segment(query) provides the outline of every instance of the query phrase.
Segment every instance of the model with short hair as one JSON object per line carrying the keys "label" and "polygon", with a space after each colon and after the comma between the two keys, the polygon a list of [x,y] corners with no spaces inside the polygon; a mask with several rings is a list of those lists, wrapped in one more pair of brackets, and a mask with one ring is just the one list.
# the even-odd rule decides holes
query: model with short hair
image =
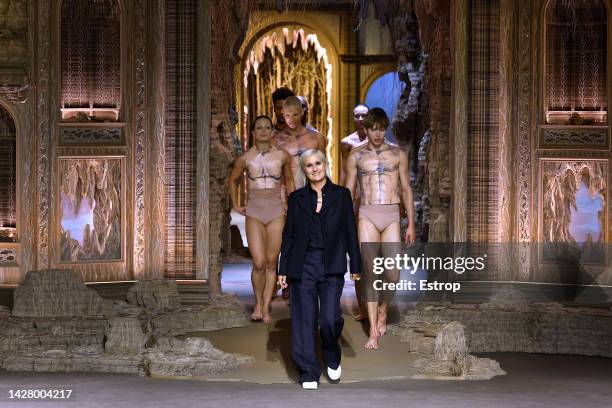
{"label": "model with short hair", "polygon": [[[346,179],[346,171],[345,169],[348,156],[351,150],[363,144],[367,143],[367,135],[364,124],[364,120],[369,110],[368,106],[360,103],[353,108],[353,118],[355,131],[341,140],[340,148],[341,158],[341,165],[340,184],[344,186]],[[367,319],[367,310],[364,297],[361,289],[362,285],[355,284],[355,292],[358,305],[358,310],[354,317],[358,321]],[[359,191],[357,185],[355,194],[354,207],[356,213],[359,205]]]}
{"label": "model with short hair", "polygon": [[359,248],[350,192],[345,188],[334,184],[327,175],[327,163],[323,151],[308,148],[299,158],[300,178],[305,180],[305,187],[299,189],[289,196],[287,218],[283,232],[282,245],[278,276],[279,283],[283,288],[291,280],[291,333],[292,357],[300,375],[300,382],[304,389],[317,389],[321,372],[317,356],[317,330],[320,334],[323,360],[327,366],[328,379],[336,381],[341,379],[341,348],[339,342],[344,323],[340,301],[344,283],[344,276],[347,271],[347,254],[349,258],[351,279],[356,280],[360,278],[360,261]]}
{"label": "model with short hair", "polygon": [[303,187],[303,181],[297,178],[298,163],[299,157],[304,151],[312,148],[325,152],[326,144],[325,138],[318,132],[305,128],[302,124],[302,118],[304,113],[301,101],[298,97],[292,96],[284,100],[283,107],[283,114],[286,125],[284,133],[286,137],[281,139],[277,137],[275,141],[276,145],[289,153],[292,157],[292,171],[295,177],[294,182],[296,188]]}
{"label": "model with short hair", "polygon": [[[406,243],[411,244],[416,240],[413,209],[413,195],[409,180],[409,160],[407,154],[398,146],[387,142],[384,137],[389,123],[386,113],[380,108],[373,108],[368,113],[364,121],[368,139],[368,143],[354,149],[350,152],[347,162],[347,186],[354,198],[357,183],[359,183],[360,199],[358,222],[359,239],[362,246],[362,255],[368,268],[364,273],[364,287],[367,299],[368,318],[370,323],[369,339],[365,345],[366,349],[378,349],[378,338],[386,333],[386,323],[388,306],[393,296],[393,291],[386,291],[381,294],[373,290],[373,274],[371,266],[373,259],[381,251],[377,243],[400,243],[400,199],[407,209],[408,225],[404,238]],[[394,256],[400,245],[382,244],[383,256]],[[399,278],[399,269],[385,271],[384,279],[388,282],[397,282]]]}

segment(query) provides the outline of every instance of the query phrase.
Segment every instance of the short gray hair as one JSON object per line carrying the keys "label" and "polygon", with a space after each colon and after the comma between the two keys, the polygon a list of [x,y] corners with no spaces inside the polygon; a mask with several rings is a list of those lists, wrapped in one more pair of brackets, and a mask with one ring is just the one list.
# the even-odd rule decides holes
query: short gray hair
{"label": "short gray hair", "polygon": [[306,174],[304,169],[306,160],[312,156],[317,156],[317,158],[323,162],[325,170],[326,177],[329,177],[329,173],[328,162],[325,155],[322,151],[313,148],[305,151],[301,154],[299,158],[298,175],[298,180],[302,181],[302,186],[305,186],[308,181]]}

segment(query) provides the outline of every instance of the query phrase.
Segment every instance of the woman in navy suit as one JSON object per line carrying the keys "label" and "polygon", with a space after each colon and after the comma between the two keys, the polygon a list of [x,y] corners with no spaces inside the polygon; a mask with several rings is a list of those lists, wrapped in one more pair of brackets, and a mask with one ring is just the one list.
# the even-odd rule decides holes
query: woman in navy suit
{"label": "woman in navy suit", "polygon": [[283,232],[278,278],[281,287],[287,287],[287,280],[291,281],[292,356],[300,374],[300,381],[304,389],[316,389],[321,372],[316,356],[316,331],[319,326],[322,343],[323,355],[327,368],[328,378],[338,380],[341,375],[341,350],[338,342],[343,328],[343,321],[340,302],[347,265],[346,254],[350,259],[351,280],[360,280],[360,256],[352,200],[349,190],[331,182],[327,175],[327,164],[323,152],[311,148],[300,155],[298,171],[308,184],[289,195],[286,221]]}

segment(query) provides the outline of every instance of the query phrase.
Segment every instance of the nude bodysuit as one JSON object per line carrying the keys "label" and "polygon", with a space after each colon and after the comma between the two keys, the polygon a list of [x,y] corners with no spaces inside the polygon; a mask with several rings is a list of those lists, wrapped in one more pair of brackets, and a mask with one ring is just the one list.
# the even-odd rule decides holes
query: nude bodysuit
{"label": "nude bodysuit", "polygon": [[356,156],[360,196],[359,218],[369,220],[382,233],[389,225],[400,221],[399,208],[400,198],[399,165],[399,146],[385,143],[380,149],[373,149],[368,144],[357,148]]}
{"label": "nude bodysuit", "polygon": [[256,219],[265,225],[278,218],[284,215],[284,210],[281,199],[281,188],[280,188],[282,169],[282,151],[274,148],[267,152],[259,152],[256,150],[246,158],[246,167],[248,183],[248,197],[246,209],[246,215]]}
{"label": "nude bodysuit", "polygon": [[294,184],[296,189],[304,186],[303,181],[299,178],[298,173],[299,159],[302,153],[307,150],[313,148],[317,149],[317,134],[313,131],[305,128],[301,134],[297,138],[293,136],[283,137],[277,138],[277,145],[291,155],[291,167],[294,178]]}

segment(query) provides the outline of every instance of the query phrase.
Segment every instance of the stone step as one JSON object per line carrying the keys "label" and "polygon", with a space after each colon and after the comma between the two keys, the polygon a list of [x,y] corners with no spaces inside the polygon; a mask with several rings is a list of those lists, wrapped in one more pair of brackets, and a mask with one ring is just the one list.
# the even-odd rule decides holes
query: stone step
{"label": "stone step", "polygon": [[[199,305],[208,303],[208,285],[200,281],[192,283],[188,281],[178,281],[178,290],[181,297],[181,304],[186,305]],[[86,283],[87,287],[94,290],[104,299],[125,301],[129,289],[134,285],[136,281],[121,281],[119,282]],[[0,304],[12,309],[13,303],[13,294],[15,287],[0,287]]]}
{"label": "stone step", "polygon": [[181,300],[181,304],[186,305],[202,305],[208,303],[209,295],[209,288],[207,284],[203,283],[189,283],[179,282],[179,284],[177,285]]}
{"label": "stone step", "polygon": [[42,335],[37,333],[24,333],[24,337],[6,337],[0,338],[0,351],[24,351],[36,349],[71,349],[76,347],[89,346],[93,346],[102,347],[104,340],[104,333],[96,335],[60,335],[46,334]]}
{"label": "stone step", "polygon": [[104,299],[117,300],[121,300],[125,301],[128,290],[134,285],[135,281],[122,281],[120,282],[89,283],[88,282],[87,287],[94,290]]}

